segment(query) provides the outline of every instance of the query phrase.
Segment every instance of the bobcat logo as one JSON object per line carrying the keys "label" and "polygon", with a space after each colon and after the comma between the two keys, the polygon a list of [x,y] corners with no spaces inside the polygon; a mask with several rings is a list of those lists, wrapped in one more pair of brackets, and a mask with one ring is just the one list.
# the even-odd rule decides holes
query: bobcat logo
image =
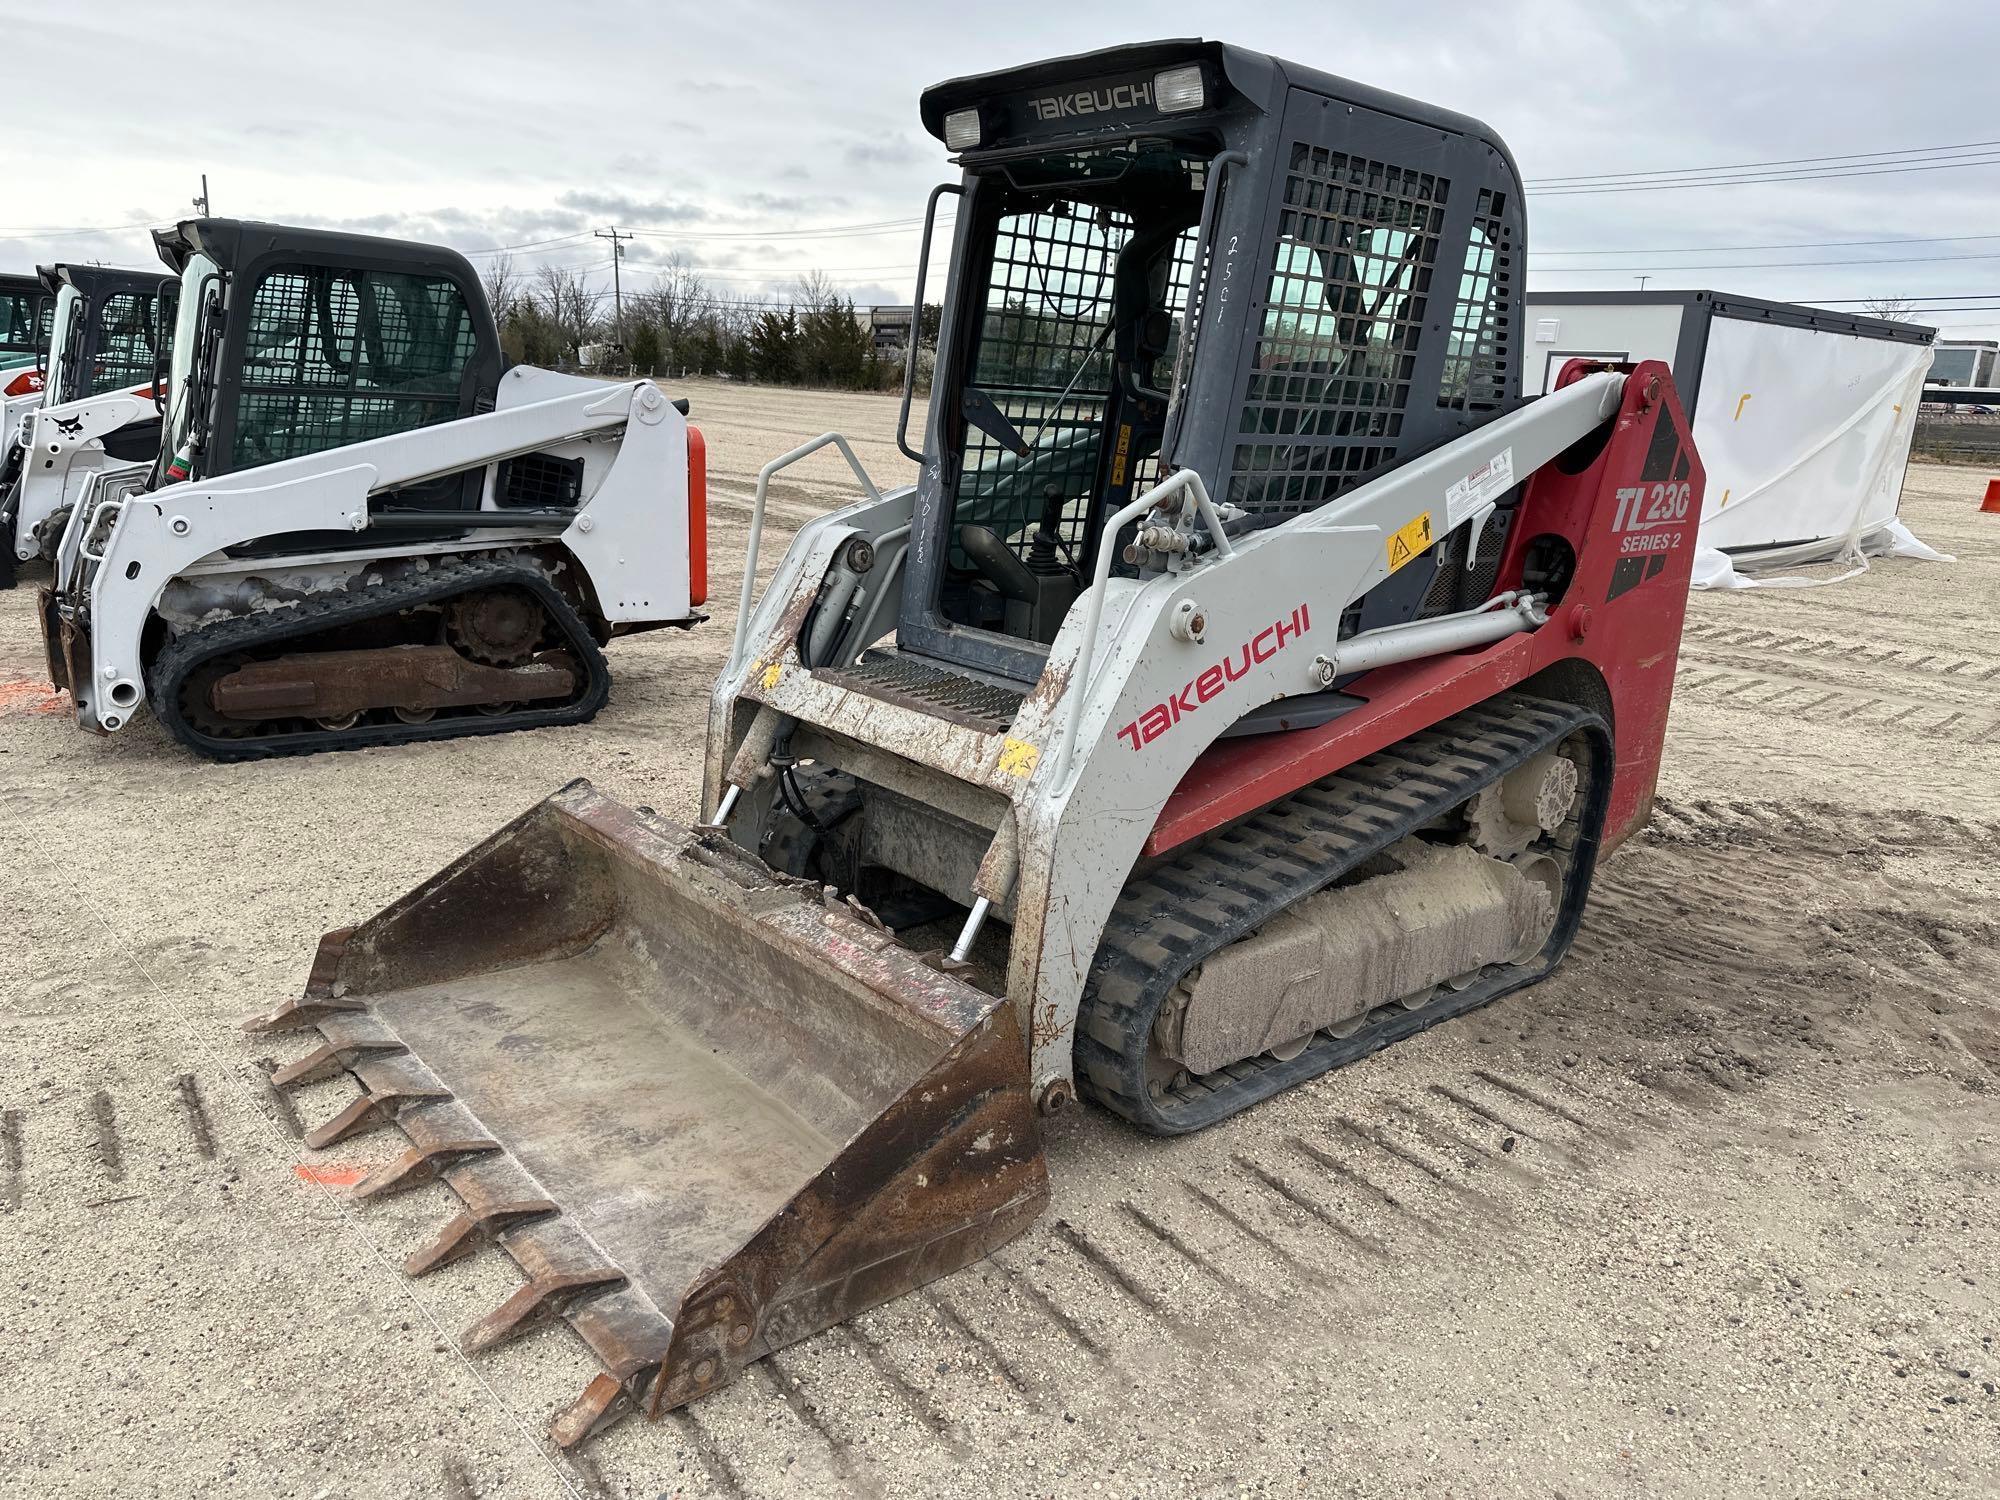
{"label": "bobcat logo", "polygon": [[60,435],[66,437],[74,437],[80,434],[84,425],[81,417],[75,418],[55,418],[55,425]]}

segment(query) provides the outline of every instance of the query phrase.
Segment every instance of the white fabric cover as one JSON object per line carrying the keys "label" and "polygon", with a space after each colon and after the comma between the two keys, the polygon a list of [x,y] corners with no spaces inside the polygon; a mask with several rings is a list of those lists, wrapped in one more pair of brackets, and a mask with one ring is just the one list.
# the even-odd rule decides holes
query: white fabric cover
{"label": "white fabric cover", "polygon": [[[1930,353],[1928,347],[1719,317],[1711,323],[1694,436],[1708,475],[1692,587],[1804,586],[1840,581],[1866,569],[1870,554],[1951,561],[1918,541],[1897,519],[1897,506]],[[1830,561],[1849,563],[1840,574],[1821,578],[1767,576],[1761,569]]]}

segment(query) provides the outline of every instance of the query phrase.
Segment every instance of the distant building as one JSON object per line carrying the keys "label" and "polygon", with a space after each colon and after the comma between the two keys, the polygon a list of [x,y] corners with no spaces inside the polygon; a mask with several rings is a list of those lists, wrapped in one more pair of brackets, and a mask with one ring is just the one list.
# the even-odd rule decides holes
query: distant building
{"label": "distant building", "polygon": [[1990,387],[2000,383],[1996,376],[1996,363],[2000,363],[2000,342],[1988,340],[1939,340],[1934,347],[1934,356],[1925,384],[1929,386]]}
{"label": "distant building", "polygon": [[899,352],[907,348],[911,340],[915,314],[913,305],[877,306],[857,310],[857,318],[871,333],[875,350],[879,353]]}

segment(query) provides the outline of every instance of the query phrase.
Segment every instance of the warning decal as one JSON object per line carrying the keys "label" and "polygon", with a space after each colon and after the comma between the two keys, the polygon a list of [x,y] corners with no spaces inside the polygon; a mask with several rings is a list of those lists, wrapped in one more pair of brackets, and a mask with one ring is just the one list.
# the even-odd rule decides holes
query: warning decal
{"label": "warning decal", "polygon": [[1426,550],[1433,542],[1431,513],[1426,511],[1389,536],[1387,543],[1387,568],[1392,574]]}
{"label": "warning decal", "polygon": [[997,768],[1003,773],[1018,778],[1025,778],[1033,772],[1039,761],[1039,748],[1031,742],[1008,737],[1004,741]]}
{"label": "warning decal", "polygon": [[1512,451],[1510,446],[1471,473],[1448,487],[1446,494],[1447,529],[1455,529],[1485,505],[1497,501],[1514,483]]}

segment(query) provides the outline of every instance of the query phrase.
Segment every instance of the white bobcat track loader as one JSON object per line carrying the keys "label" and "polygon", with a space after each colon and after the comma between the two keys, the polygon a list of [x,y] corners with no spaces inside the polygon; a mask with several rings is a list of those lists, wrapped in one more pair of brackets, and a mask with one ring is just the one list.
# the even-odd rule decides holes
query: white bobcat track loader
{"label": "white bobcat track loader", "polygon": [[585,721],[605,702],[610,680],[601,647],[620,634],[698,622],[705,589],[705,460],[698,432],[651,382],[607,383],[504,363],[479,281],[464,258],[438,247],[237,221],[196,220],[158,237],[181,285],[164,444],[148,473],[95,474],[69,516],[41,613],[52,681],[70,690],[81,727],[114,734],[148,708],[186,745],[218,760],[339,749]]}
{"label": "white bobcat track loader", "polygon": [[17,563],[52,558],[69,512],[95,475],[144,472],[158,452],[162,396],[157,387],[172,317],[173,279],[158,273],[65,263],[43,268],[39,280],[51,312],[44,381],[37,393],[10,404],[0,443],[0,587],[12,584]]}
{"label": "white bobcat track loader", "polygon": [[[380,914],[324,939],[302,995],[248,1024],[315,1035],[277,1083],[350,1073],[359,1093],[307,1138],[316,1146],[392,1124],[406,1141],[355,1189],[363,1199],[442,1179],[463,1207],[407,1265],[419,1276],[489,1243],[507,1251],[527,1280],[465,1337],[476,1351],[560,1317],[603,1365],[552,1431],[568,1445],[631,1407],[657,1414],[714,1390],[752,1359],[972,1261],[1029,1223],[1048,1197],[1039,1120],[1081,1097],[1152,1133],[1188,1132],[1542,978],[1564,957],[1600,855],[1648,817],[1673,680],[1703,474],[1665,366],[1570,364],[1552,395],[1520,402],[1522,184],[1505,147],[1479,122],[1258,53],[1185,40],[1115,49],[952,82],[926,91],[922,118],[961,163],[956,225],[918,483],[864,499],[804,526],[754,609],[748,580],[735,645],[712,696],[702,821],[690,830],[572,783]],[[765,467],[745,572],[753,580],[768,479],[831,434]]]}

